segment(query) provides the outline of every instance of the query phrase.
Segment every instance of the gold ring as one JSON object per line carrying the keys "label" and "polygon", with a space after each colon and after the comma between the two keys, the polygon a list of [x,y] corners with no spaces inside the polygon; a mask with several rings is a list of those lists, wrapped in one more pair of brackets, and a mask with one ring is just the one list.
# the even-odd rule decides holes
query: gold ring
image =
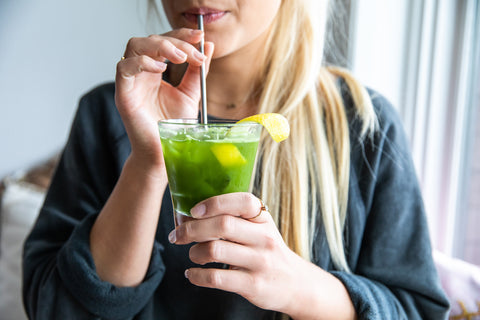
{"label": "gold ring", "polygon": [[121,58],[121,61],[125,60],[125,57],[123,55]]}
{"label": "gold ring", "polygon": [[255,216],[251,218],[246,219],[249,220],[253,220],[260,216],[264,211],[267,212],[269,211],[268,206],[264,204],[263,200],[259,199],[260,201],[261,206],[258,214]]}

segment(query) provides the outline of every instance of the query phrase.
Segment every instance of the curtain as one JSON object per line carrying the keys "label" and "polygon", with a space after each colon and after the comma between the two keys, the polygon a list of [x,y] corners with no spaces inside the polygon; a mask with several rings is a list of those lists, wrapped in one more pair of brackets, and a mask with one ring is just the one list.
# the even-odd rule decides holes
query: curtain
{"label": "curtain", "polygon": [[[480,19],[479,0],[413,0],[394,2],[378,0],[356,0],[351,13],[355,23],[352,47],[353,72],[368,85],[386,95],[398,109],[410,140],[412,152],[423,194],[434,248],[452,256],[465,258],[465,247],[472,237],[468,227],[473,215],[480,216],[480,210],[468,210],[468,201],[471,184],[473,164],[480,162],[478,158],[472,160],[475,140],[475,116],[479,107],[480,69],[479,65]],[[480,260],[480,248],[475,254]]]}

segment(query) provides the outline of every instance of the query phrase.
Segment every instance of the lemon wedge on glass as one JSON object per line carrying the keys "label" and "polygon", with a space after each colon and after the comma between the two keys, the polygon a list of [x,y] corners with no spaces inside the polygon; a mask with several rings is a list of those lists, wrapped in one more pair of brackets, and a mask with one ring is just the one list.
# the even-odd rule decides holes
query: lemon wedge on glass
{"label": "lemon wedge on glass", "polygon": [[223,143],[219,144],[214,144],[211,148],[211,150],[217,159],[223,167],[230,167],[246,165],[247,161],[244,156],[243,156],[235,145],[230,143]]}
{"label": "lemon wedge on glass", "polygon": [[288,138],[290,131],[288,120],[282,115],[277,113],[264,113],[250,116],[240,120],[236,123],[251,122],[255,122],[261,124],[268,132],[275,142],[280,142]]}

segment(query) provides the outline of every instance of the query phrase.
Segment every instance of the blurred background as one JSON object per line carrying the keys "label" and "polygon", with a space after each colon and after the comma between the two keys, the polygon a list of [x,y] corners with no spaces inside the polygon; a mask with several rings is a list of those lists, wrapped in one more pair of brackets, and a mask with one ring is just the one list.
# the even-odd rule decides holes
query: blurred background
{"label": "blurred background", "polygon": [[28,166],[57,152],[66,140],[71,122],[80,96],[96,85],[114,79],[116,63],[123,54],[126,42],[131,36],[141,36],[146,34],[146,0],[120,2],[112,0],[61,1],[57,0],[34,1],[24,0],[1,0],[0,5],[0,143],[1,148],[0,167],[0,176],[22,167]]}
{"label": "blurred background", "polygon": [[[480,267],[480,47],[480,6],[478,0],[413,0],[395,1],[373,0],[342,0],[337,2],[345,8],[333,20],[329,37],[333,50],[328,56],[328,61],[347,67],[368,86],[385,95],[397,109],[404,122],[425,200],[433,246],[437,250]],[[130,37],[164,32],[166,28],[148,18],[146,0],[119,1],[109,0],[59,1],[1,0],[0,5],[0,179],[21,170],[25,170],[60,151],[68,136],[70,126],[80,97],[95,86],[114,79],[115,67]]]}
{"label": "blurred background", "polygon": [[434,248],[450,255],[480,266],[480,64],[480,2],[476,0],[408,0],[402,1],[352,0],[350,14],[349,62],[352,70],[364,83],[387,96],[399,112],[410,140],[413,156],[424,197]]}

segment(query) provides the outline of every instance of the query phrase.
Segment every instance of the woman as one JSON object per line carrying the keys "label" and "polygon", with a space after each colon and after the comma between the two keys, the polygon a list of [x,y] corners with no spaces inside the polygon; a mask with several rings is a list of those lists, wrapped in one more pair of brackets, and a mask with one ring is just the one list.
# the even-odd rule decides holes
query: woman
{"label": "woman", "polygon": [[[25,245],[24,270],[24,297],[27,313],[34,319],[71,318],[144,319],[270,319],[289,316],[295,319],[441,319],[449,306],[440,288],[432,260],[428,233],[420,194],[401,125],[391,106],[382,97],[367,91],[344,70],[322,67],[325,22],[327,18],[327,1],[285,0],[235,0],[211,1],[163,0],[163,6],[173,30],[165,34],[129,40],[123,59],[118,63],[115,83],[96,88],[81,100],[69,139],[39,218]],[[227,194],[208,199],[196,205],[191,212],[195,219],[173,229],[172,209],[157,126],[158,119],[196,117],[200,98],[199,67],[204,61],[208,65],[207,90],[209,117],[237,120],[256,113],[279,112],[290,120],[291,137],[278,145],[268,138],[262,139],[254,193]],[[205,33],[195,30],[197,14],[204,14]],[[205,37],[205,56],[195,47]],[[270,214],[261,210],[260,198],[270,206]]]}

